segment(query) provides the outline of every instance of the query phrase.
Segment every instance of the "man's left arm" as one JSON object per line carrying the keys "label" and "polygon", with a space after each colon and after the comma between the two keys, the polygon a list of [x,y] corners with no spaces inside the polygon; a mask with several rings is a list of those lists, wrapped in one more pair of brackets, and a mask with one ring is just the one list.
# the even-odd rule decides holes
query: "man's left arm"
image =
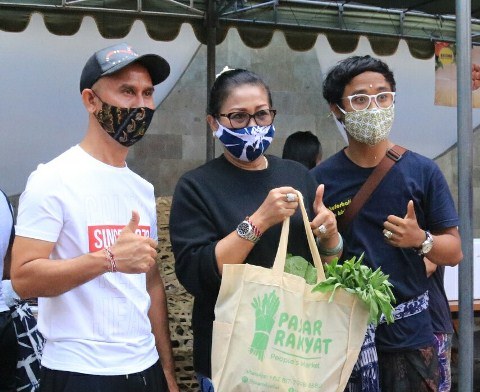
{"label": "man's left arm", "polygon": [[148,314],[151,324],[153,333],[155,337],[156,346],[167,382],[168,386],[170,392],[180,392],[176,381],[175,366],[171,344],[169,327],[168,312],[164,286],[157,266],[153,266],[147,274],[147,290],[150,296],[151,304]]}

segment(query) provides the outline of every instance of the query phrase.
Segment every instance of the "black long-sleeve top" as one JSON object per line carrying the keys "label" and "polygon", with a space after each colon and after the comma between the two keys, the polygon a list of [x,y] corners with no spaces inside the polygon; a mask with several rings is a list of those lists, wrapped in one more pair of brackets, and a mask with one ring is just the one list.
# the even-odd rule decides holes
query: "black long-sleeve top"
{"label": "black long-sleeve top", "polygon": [[[215,255],[215,247],[218,241],[230,234],[245,217],[254,213],[263,202],[271,189],[289,185],[302,193],[309,218],[313,218],[313,205],[316,188],[315,180],[304,166],[294,161],[284,160],[274,156],[268,156],[269,165],[266,170],[250,171],[241,169],[231,164],[223,155],[183,175],[178,182],[174,193],[170,218],[170,235],[175,261],[175,268],[177,276],[182,285],[195,297],[192,318],[192,326],[194,338],[194,367],[196,371],[211,377],[211,351],[214,308],[221,282]],[[282,224],[277,224],[265,232],[247,257],[246,263],[268,267],[272,266],[277,251]],[[291,219],[288,249],[288,253],[301,256],[312,261],[300,212],[298,209]]]}

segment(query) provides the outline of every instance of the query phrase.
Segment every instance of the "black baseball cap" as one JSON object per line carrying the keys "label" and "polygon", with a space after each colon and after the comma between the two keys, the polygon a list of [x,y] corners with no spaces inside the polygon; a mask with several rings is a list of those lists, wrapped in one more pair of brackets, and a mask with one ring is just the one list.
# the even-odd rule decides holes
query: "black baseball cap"
{"label": "black baseball cap", "polygon": [[86,88],[91,88],[96,81],[104,76],[112,74],[135,62],[142,64],[148,71],[152,80],[153,85],[157,85],[166,79],[170,73],[170,67],[167,61],[161,56],[154,54],[139,55],[131,46],[125,43],[120,43],[100,50],[94,53],[87,61],[83,69],[80,80],[80,93]]}

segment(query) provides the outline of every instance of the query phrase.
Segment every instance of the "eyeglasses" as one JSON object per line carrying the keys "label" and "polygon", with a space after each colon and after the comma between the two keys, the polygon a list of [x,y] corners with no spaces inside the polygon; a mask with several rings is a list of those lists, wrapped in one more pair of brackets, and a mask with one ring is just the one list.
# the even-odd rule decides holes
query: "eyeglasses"
{"label": "eyeglasses", "polygon": [[233,112],[226,114],[220,114],[217,116],[228,118],[233,129],[238,129],[246,127],[250,121],[251,118],[254,118],[255,123],[259,126],[268,126],[272,124],[276,114],[276,110],[272,109],[264,109],[252,114],[244,112]]}
{"label": "eyeglasses", "polygon": [[383,109],[389,109],[393,105],[395,96],[395,92],[383,92],[376,94],[372,95],[362,94],[357,94],[348,96],[341,99],[349,99],[350,105],[354,111],[362,111],[368,109],[370,106],[373,97],[374,101],[378,108]]}

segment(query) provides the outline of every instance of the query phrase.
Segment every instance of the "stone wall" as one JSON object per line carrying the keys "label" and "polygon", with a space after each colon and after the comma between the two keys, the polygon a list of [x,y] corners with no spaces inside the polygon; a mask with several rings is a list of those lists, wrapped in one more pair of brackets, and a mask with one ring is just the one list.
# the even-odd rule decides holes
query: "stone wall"
{"label": "stone wall", "polygon": [[[271,89],[274,105],[278,112],[275,122],[277,133],[268,153],[280,156],[285,139],[289,134],[299,130],[310,130],[320,138],[325,159],[343,147],[345,143],[338,131],[321,93],[322,75],[319,70],[317,57],[314,49],[304,52],[296,52],[290,49],[281,33],[275,33],[268,47],[260,49],[252,49],[245,46],[233,28],[223,43],[217,47],[217,73],[227,65],[231,68],[242,67],[255,71],[264,78]],[[207,97],[206,80],[206,46],[201,46],[196,55],[171,93],[160,106],[155,115],[150,129],[143,141],[133,147],[128,160],[130,167],[155,185],[156,196],[172,195],[178,178],[186,171],[203,164],[206,158],[206,135],[207,131],[205,115]],[[458,193],[458,184],[457,149],[453,148],[436,160],[445,175],[456,201]],[[480,134],[475,132],[474,141],[475,156],[473,178],[473,201],[478,200],[480,196]],[[480,237],[480,223],[476,217],[480,216],[480,203],[474,206],[474,237]],[[220,154],[222,149],[217,141],[216,154]]]}
{"label": "stone wall", "polygon": [[[276,136],[267,153],[280,156],[287,136],[296,131],[310,130],[321,139],[325,158],[329,156],[344,146],[344,141],[338,132],[321,93],[322,76],[318,69],[318,61],[315,51],[297,52],[290,50],[281,33],[275,33],[269,47],[261,49],[250,49],[245,46],[235,30],[231,30],[226,40],[217,47],[217,73],[227,65],[231,68],[246,68],[255,72],[262,76],[271,89],[274,107],[279,111],[275,120]],[[206,108],[207,100],[206,77],[206,47],[202,45],[177,85],[156,112],[150,129],[142,142],[134,146],[129,158],[129,166],[153,183],[156,190],[156,195],[172,195],[176,183],[181,174],[204,163],[206,158]],[[217,141],[216,148],[217,155],[223,151]]]}
{"label": "stone wall", "polygon": [[178,281],[175,274],[175,265],[174,258],[171,247],[168,225],[171,205],[171,196],[158,197],[156,202],[157,210],[158,246],[157,264],[165,287],[169,318],[170,335],[175,363],[176,376],[179,387],[182,392],[191,392],[198,391],[198,385],[193,367],[193,334],[191,328],[191,315],[193,303],[193,298]]}
{"label": "stone wall", "polygon": [[[277,133],[268,153],[280,156],[285,139],[290,134],[299,130],[310,130],[320,138],[325,159],[342,148],[345,144],[336,127],[321,93],[322,78],[315,50],[296,52],[289,48],[281,32],[275,33],[268,47],[260,49],[247,48],[241,40],[236,30],[232,28],[223,43],[217,47],[217,73],[226,65],[232,68],[243,67],[258,73],[266,80],[272,91],[274,106],[278,111],[275,122]],[[132,148],[128,160],[129,167],[154,184],[156,196],[171,196],[179,178],[183,173],[204,163],[206,158],[206,136],[207,130],[205,116],[207,98],[206,79],[207,52],[205,46],[201,46],[177,84],[156,112],[150,128],[144,139]],[[480,203],[475,203],[480,197],[480,133],[475,132],[474,139],[473,198],[474,202],[474,237],[480,237]],[[436,160],[445,175],[456,201],[458,193],[457,149],[453,148]],[[221,147],[217,141],[216,148],[217,155],[221,153]],[[18,195],[11,197],[13,204],[17,205]]]}

